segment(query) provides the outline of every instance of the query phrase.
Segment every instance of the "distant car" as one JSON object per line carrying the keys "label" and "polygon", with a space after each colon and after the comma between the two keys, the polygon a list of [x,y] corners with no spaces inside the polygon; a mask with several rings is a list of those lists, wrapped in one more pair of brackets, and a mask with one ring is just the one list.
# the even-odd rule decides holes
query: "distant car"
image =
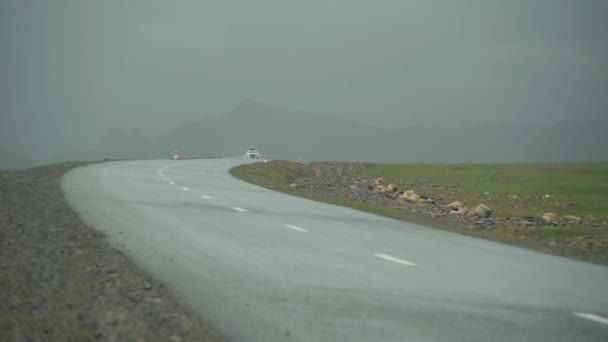
{"label": "distant car", "polygon": [[260,155],[258,151],[256,149],[252,148],[248,150],[245,155],[245,158],[250,159],[260,159]]}

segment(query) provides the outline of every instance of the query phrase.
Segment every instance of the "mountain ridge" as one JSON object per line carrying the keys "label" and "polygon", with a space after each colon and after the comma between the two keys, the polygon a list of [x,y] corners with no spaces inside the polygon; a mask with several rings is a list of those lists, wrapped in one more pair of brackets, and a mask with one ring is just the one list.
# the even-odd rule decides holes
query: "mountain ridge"
{"label": "mountain ridge", "polygon": [[[476,122],[462,128],[416,126],[387,128],[374,126],[340,118],[302,115],[288,110],[270,106],[258,101],[245,99],[223,116],[213,119],[208,118],[182,124],[165,136],[155,139],[124,135],[107,138],[96,150],[84,153],[93,159],[100,158],[168,158],[174,149],[179,149],[184,157],[219,156],[233,157],[242,155],[248,148],[255,147],[272,159],[294,160],[301,155],[306,161],[317,160],[339,160],[385,162],[431,162],[435,163],[490,162],[554,162],[608,160],[608,151],[601,146],[608,146],[608,138],[603,134],[608,128],[608,120],[547,122],[544,126],[538,124],[490,123]],[[576,135],[580,138],[574,140],[569,137]],[[571,134],[575,132],[586,134]]]}

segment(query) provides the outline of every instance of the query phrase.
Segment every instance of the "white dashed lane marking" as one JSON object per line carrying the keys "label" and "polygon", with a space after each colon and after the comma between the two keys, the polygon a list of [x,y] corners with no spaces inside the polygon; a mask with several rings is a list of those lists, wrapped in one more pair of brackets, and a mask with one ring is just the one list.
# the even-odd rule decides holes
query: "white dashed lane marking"
{"label": "white dashed lane marking", "polygon": [[248,212],[247,210],[242,208],[237,207],[233,207],[231,208],[239,212]]}
{"label": "white dashed lane marking", "polygon": [[190,189],[186,187],[183,187],[182,190],[185,191],[190,191]]}
{"label": "white dashed lane marking", "polygon": [[200,197],[206,199],[212,199],[212,197],[210,196],[205,195],[201,195]]}
{"label": "white dashed lane marking", "polygon": [[293,225],[285,225],[285,227],[296,231],[303,232],[310,232],[307,229],[301,228],[297,226]]}
{"label": "white dashed lane marking", "polygon": [[168,184],[173,185],[177,184],[174,182],[169,182]]}
{"label": "white dashed lane marking", "polygon": [[384,254],[376,253],[378,254],[374,254],[374,256],[390,261],[404,265],[409,266],[417,266],[417,264],[409,261],[404,260],[397,258]]}
{"label": "white dashed lane marking", "polygon": [[589,320],[608,325],[608,319],[600,316],[589,313],[573,312],[572,314],[578,317]]}

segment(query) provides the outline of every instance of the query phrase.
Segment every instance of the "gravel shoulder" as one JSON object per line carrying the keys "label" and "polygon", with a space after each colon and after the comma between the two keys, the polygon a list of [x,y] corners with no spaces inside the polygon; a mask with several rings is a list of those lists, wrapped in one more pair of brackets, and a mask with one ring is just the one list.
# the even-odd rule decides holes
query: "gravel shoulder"
{"label": "gravel shoulder", "polygon": [[221,333],[187,308],[166,286],[138,267],[129,258],[109,244],[101,233],[87,226],[68,205],[60,188],[62,174],[85,163],[63,163],[29,169],[0,173],[0,295],[0,341],[46,341],[55,340],[90,341],[97,340],[120,341],[227,341]]}

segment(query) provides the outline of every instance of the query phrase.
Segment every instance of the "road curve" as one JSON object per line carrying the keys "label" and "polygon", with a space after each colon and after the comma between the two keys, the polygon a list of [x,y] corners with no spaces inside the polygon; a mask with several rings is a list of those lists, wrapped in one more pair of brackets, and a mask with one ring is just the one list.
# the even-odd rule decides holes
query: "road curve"
{"label": "road curve", "polygon": [[107,162],[76,169],[65,175],[62,186],[69,202],[87,223],[106,233],[110,241],[133,257],[136,262],[171,286],[184,301],[237,341],[608,341],[608,268],[528,251],[286,195],[236,180],[226,170],[244,161],[233,159],[203,160],[173,161],[165,160]]}

